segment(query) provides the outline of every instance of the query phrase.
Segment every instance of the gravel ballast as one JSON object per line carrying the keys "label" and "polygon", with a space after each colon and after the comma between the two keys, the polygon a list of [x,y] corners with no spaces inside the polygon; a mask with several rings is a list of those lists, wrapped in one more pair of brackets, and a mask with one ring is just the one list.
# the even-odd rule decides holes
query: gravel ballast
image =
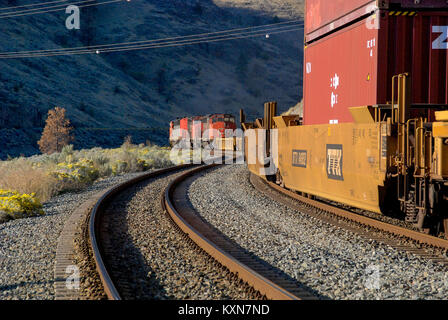
{"label": "gravel ballast", "polygon": [[316,291],[322,299],[448,299],[448,278],[446,267],[407,252],[400,251],[374,240],[366,240],[351,232],[333,226],[271,200],[258,193],[250,183],[247,168],[242,165],[227,165],[218,169],[214,169],[192,182],[189,188],[190,201],[203,218],[241,246],[308,287]]}
{"label": "gravel ballast", "polygon": [[55,197],[43,205],[46,215],[37,217],[15,220],[0,224],[0,300],[15,300],[30,299],[43,300],[55,298],[54,277],[54,265],[58,240],[65,223],[75,208],[94,195],[103,190],[125,181],[140,174],[127,174],[102,180],[97,182],[85,190],[77,193],[66,193]]}
{"label": "gravel ballast", "polygon": [[108,226],[108,247],[113,248],[106,254],[108,263],[112,271],[112,277],[117,280],[116,285],[124,299],[145,299],[168,300],[174,299],[213,300],[253,299],[253,295],[247,292],[247,287],[240,285],[220,268],[215,265],[213,260],[203,253],[184,235],[175,229],[171,221],[161,206],[161,194],[172,180],[181,173],[176,173],[147,181],[125,191],[111,203],[106,211],[105,219]]}

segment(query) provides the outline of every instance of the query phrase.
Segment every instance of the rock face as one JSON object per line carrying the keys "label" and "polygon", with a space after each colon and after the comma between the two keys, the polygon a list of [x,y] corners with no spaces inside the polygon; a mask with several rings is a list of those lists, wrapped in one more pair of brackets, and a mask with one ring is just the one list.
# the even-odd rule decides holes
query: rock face
{"label": "rock face", "polygon": [[[75,148],[85,148],[94,146],[111,147],[121,144],[125,136],[132,135],[134,142],[144,142],[148,139],[159,144],[168,144],[168,122],[178,116],[224,112],[236,114],[238,109],[245,108],[250,116],[260,115],[265,100],[278,100],[282,112],[301,100],[302,49],[303,31],[297,31],[264,37],[126,52],[37,58],[0,59],[0,160],[8,156],[29,155],[39,152],[37,144],[49,109],[59,106],[67,109],[67,116],[75,127]],[[219,31],[273,23],[301,17],[301,1],[175,0],[142,0],[81,8],[81,30],[67,30],[64,22],[68,15],[64,11],[27,16],[0,19],[1,52],[65,48],[164,38]],[[20,6],[30,1],[0,0],[0,7]]]}
{"label": "rock face", "polygon": [[298,103],[294,106],[289,109],[289,110],[282,114],[283,115],[298,115],[302,117],[303,117],[303,99],[302,101]]}
{"label": "rock face", "polygon": [[296,18],[304,15],[304,0],[213,0],[216,4],[222,7],[247,8],[253,10],[265,12],[279,17],[288,19],[292,18]]}

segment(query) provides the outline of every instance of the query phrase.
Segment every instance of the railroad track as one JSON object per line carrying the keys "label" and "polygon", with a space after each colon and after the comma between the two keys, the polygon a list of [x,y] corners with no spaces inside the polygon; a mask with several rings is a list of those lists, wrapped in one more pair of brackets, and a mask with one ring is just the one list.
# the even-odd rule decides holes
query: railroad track
{"label": "railroad track", "polygon": [[[89,235],[92,254],[96,264],[96,268],[108,299],[117,300],[121,299],[120,289],[112,275],[111,270],[104,256],[108,246],[107,241],[108,236],[102,223],[104,213],[108,205],[122,192],[144,181],[183,170],[188,170],[172,180],[161,196],[161,206],[167,213],[178,231],[193,241],[200,251],[206,253],[215,264],[225,272],[232,279],[237,279],[243,286],[247,287],[250,293],[259,298],[286,300],[315,299],[315,297],[296,283],[279,275],[274,268],[254,257],[226,237],[199,217],[187,200],[188,182],[197,175],[215,166],[211,165],[198,166],[184,165],[154,172],[144,175],[117,186],[105,194],[96,204],[92,210],[89,222]],[[129,287],[122,290],[129,291]]]}
{"label": "railroad track", "polygon": [[105,293],[110,300],[121,300],[121,296],[112,278],[109,270],[103,257],[104,253],[105,247],[101,240],[102,228],[102,219],[103,219],[106,206],[120,193],[129,188],[143,181],[150,179],[190,167],[192,165],[184,165],[160,170],[143,175],[116,186],[103,195],[95,205],[92,210],[90,215],[88,231],[89,241],[97,271],[101,280]]}
{"label": "railroad track", "polygon": [[257,190],[273,200],[281,203],[289,207],[308,214],[324,222],[337,226],[355,233],[366,239],[375,240],[386,244],[396,249],[412,253],[435,262],[448,266],[448,260],[446,253],[448,250],[448,240],[443,239],[371,218],[316,200],[305,197],[281,187],[274,183],[266,181],[257,176],[251,174],[250,179],[251,183]]}

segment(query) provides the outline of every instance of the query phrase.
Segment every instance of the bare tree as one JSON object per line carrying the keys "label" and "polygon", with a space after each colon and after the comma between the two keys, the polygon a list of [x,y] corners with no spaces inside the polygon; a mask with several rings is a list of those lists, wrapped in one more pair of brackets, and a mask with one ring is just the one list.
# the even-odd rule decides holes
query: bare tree
{"label": "bare tree", "polygon": [[65,118],[65,114],[66,110],[64,108],[56,107],[53,109],[48,111],[48,116],[43,133],[40,140],[38,142],[41,152],[44,153],[51,154],[55,152],[61,152],[62,148],[75,139],[71,133],[73,129],[71,125],[69,120]]}

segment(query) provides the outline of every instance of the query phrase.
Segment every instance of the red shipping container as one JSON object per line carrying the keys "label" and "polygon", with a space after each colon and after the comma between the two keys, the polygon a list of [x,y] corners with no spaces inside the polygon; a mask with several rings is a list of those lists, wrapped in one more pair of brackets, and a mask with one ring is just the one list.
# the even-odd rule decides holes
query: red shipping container
{"label": "red shipping container", "polygon": [[[412,78],[413,104],[448,104],[448,12],[419,12],[411,16],[391,11],[382,11],[313,43],[305,48],[304,71],[304,121],[305,125],[352,122],[353,120],[348,107],[384,104],[391,101],[391,80],[393,75],[408,72]],[[372,28],[377,24],[379,18],[379,28]]]}
{"label": "red shipping container", "polygon": [[426,0],[422,1],[408,0],[316,0],[306,0],[305,38],[305,42],[308,43],[321,37],[339,28],[341,28],[356,20],[369,15],[378,9],[384,9],[397,11],[402,10],[410,10],[444,8],[448,8],[448,2],[445,0]]}
{"label": "red shipping container", "polygon": [[306,43],[337,28],[347,24],[355,19],[367,14],[365,7],[369,5],[376,6],[376,0],[306,0],[305,9],[306,13],[305,24]]}

